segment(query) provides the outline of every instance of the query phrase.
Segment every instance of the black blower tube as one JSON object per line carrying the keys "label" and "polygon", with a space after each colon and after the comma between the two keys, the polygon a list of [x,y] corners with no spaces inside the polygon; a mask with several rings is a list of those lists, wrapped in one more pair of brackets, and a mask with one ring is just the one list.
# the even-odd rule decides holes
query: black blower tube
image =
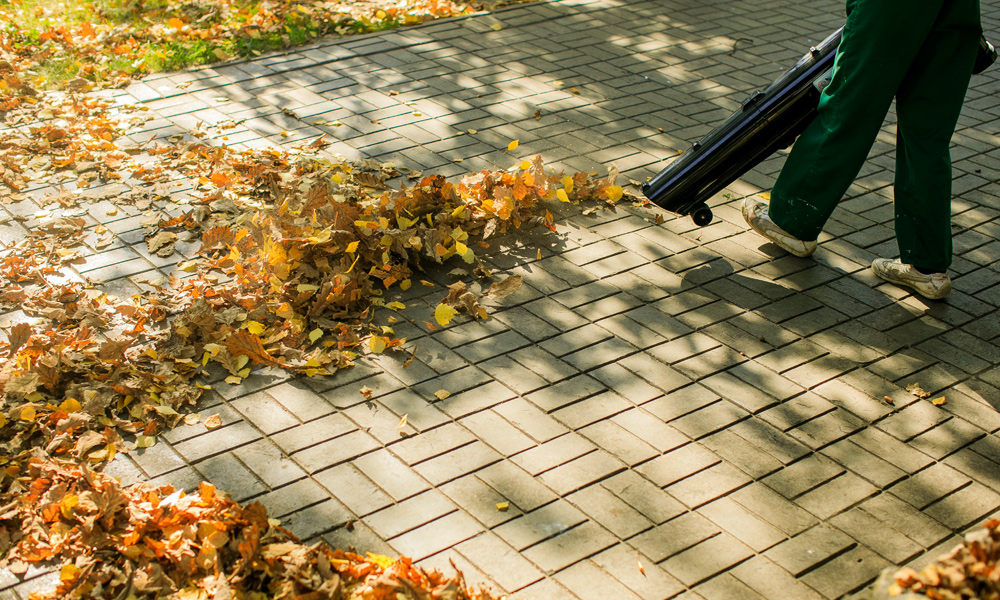
{"label": "black blower tube", "polygon": [[[842,27],[814,47],[793,66],[763,91],[756,91],[743,101],[741,107],[709,134],[642,186],[642,191],[650,201],[667,210],[682,215],[691,215],[694,222],[701,227],[707,225],[714,219],[707,200],[778,150],[789,147],[815,117],[821,91],[828,82],[842,33]],[[975,68],[976,73],[982,72],[997,59],[997,50],[983,37],[981,41]]]}

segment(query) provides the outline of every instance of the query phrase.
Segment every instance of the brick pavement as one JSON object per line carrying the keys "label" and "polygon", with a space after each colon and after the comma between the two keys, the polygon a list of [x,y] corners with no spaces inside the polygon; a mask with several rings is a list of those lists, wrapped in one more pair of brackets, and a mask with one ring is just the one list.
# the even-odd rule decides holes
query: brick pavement
{"label": "brick pavement", "polygon": [[[955,139],[955,290],[947,302],[929,303],[876,280],[866,268],[873,256],[896,256],[891,227],[893,118],[887,123],[862,172],[830,223],[813,260],[790,257],[747,231],[737,208],[742,197],[769,188],[784,158],[776,155],[712,200],[717,220],[703,230],[670,215],[658,226],[651,211],[626,207],[585,217],[579,207],[559,206],[558,237],[528,231],[488,258],[497,271],[524,275],[524,288],[492,309],[493,318],[428,332],[422,321],[442,292],[417,285],[404,295],[410,310],[395,327],[418,352],[413,366],[384,355],[326,380],[298,380],[270,370],[206,394],[198,410],[221,414],[223,428],[179,427],[148,449],[119,457],[110,469],[126,482],[148,479],[188,488],[207,478],[243,501],[259,500],[299,536],[368,551],[410,555],[422,565],[448,568],[451,560],[469,577],[526,600],[594,599],[839,598],[859,592],[886,565],[922,564],[954,543],[958,535],[1000,510],[1000,262],[1000,99],[1000,67],[974,79]],[[151,77],[121,93],[122,102],[141,102],[158,116],[129,138],[138,144],[232,118],[243,122],[213,142],[249,147],[279,147],[323,133],[337,141],[329,150],[350,158],[367,157],[449,175],[511,166],[506,143],[519,138],[518,157],[538,154],[567,170],[604,170],[613,162],[629,179],[644,180],[844,20],[838,1],[555,0],[370,36],[335,41],[210,69]],[[115,218],[96,208],[90,215],[120,236],[121,243],[91,257],[82,271],[120,293],[138,293],[137,280],[166,273],[183,257],[149,257],[142,242],[142,216],[126,207]],[[9,599],[52,584],[51,574],[0,592]],[[1000,38],[1000,6],[983,3],[985,29]],[[948,401],[938,407],[905,392],[912,381]],[[12,222],[0,227],[4,244],[24,232]],[[33,212],[30,200],[3,210]],[[369,402],[357,392],[364,385],[374,390]]]}

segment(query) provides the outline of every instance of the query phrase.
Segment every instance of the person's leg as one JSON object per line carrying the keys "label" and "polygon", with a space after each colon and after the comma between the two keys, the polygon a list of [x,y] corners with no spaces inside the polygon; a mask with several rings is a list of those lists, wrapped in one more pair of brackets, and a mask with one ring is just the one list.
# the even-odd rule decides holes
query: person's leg
{"label": "person's leg", "polygon": [[979,0],[952,0],[946,4],[897,93],[896,108],[898,118],[897,151],[894,195],[896,236],[902,262],[927,271],[944,272],[950,266],[952,249],[951,218],[951,194],[952,172],[950,156],[950,144],[965,97],[981,34]]}
{"label": "person's leg", "polygon": [[797,140],[771,193],[769,216],[780,228],[801,240],[815,240],[834,209],[859,172],[880,129],[892,100],[940,13],[944,0],[851,0],[848,4],[848,18],[836,59],[833,79],[821,95],[817,117]]}

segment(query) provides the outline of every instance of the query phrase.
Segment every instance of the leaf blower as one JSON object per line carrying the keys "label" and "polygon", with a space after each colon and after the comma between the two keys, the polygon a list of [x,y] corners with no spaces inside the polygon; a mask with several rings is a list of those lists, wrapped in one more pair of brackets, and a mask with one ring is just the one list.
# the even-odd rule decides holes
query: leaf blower
{"label": "leaf blower", "polygon": [[[782,74],[766,90],[753,92],[730,117],[642,186],[642,191],[650,201],[667,210],[682,215],[690,215],[696,225],[705,226],[712,222],[713,215],[707,203],[708,199],[778,150],[789,147],[815,117],[821,92],[829,82],[843,27],[812,48],[790,69]],[[974,73],[980,73],[994,63],[998,54],[992,44],[982,37]]]}

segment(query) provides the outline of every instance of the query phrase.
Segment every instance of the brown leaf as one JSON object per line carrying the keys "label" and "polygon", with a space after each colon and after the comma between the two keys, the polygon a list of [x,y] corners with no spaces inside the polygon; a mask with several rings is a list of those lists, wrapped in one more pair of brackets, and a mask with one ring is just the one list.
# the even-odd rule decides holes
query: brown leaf
{"label": "brown leaf", "polygon": [[518,291],[522,285],[523,279],[520,275],[512,275],[501,281],[493,283],[487,291],[481,295],[483,299],[489,298],[493,298],[498,300],[506,297]]}
{"label": "brown leaf", "polygon": [[270,355],[264,347],[259,336],[253,334],[245,330],[240,330],[230,334],[226,341],[226,348],[232,356],[248,356],[255,364],[265,364],[277,366],[281,366],[282,362]]}
{"label": "brown leaf", "polygon": [[174,244],[177,240],[178,236],[172,232],[160,231],[156,234],[146,240],[149,253],[164,256],[168,256],[174,252]]}
{"label": "brown leaf", "polygon": [[32,333],[32,327],[27,323],[22,322],[15,325],[9,330],[8,339],[10,346],[8,357],[14,356],[21,347],[29,340]]}
{"label": "brown leaf", "polygon": [[220,414],[214,414],[205,418],[203,423],[206,428],[207,429],[211,430],[219,428],[222,424],[222,420]]}

